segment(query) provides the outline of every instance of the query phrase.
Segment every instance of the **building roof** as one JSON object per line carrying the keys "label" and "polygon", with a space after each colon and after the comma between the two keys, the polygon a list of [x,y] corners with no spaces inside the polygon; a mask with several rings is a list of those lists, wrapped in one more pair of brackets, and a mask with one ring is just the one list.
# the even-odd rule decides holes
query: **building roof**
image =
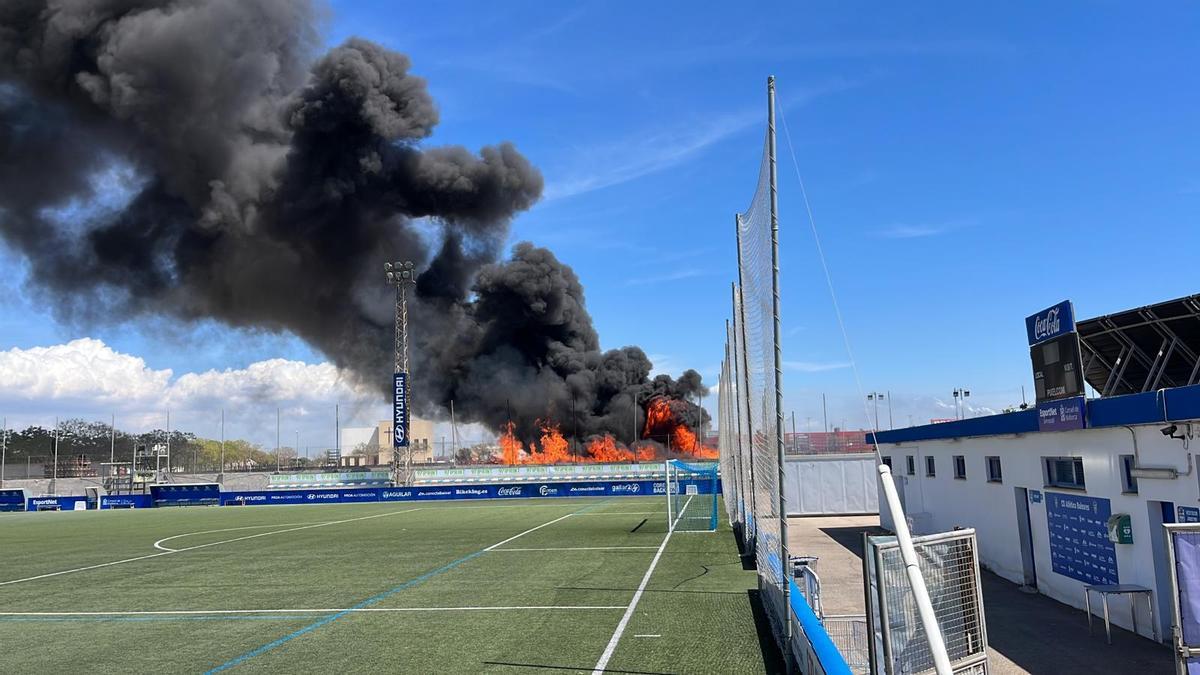
{"label": "building roof", "polygon": [[1200,382],[1200,294],[1077,322],[1085,380],[1103,397],[1152,391],[1164,387],[1183,387]]}
{"label": "building roof", "polygon": [[[1200,384],[1147,392],[1087,400],[1087,428],[1117,427],[1125,425],[1156,424],[1200,419]],[[1032,408],[1015,412],[878,432],[878,443],[893,443],[1038,432],[1037,409]],[[871,433],[866,433],[866,440],[871,443]]]}

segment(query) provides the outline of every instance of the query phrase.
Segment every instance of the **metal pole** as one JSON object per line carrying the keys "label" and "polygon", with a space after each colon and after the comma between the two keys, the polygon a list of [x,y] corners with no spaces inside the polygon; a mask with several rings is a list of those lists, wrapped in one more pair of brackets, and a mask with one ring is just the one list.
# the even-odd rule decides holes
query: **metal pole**
{"label": "metal pole", "polygon": [[277,463],[277,474],[280,470],[280,457],[281,451],[280,444],[280,408],[277,407],[277,434],[275,452]]}
{"label": "metal pole", "polygon": [[54,455],[53,459],[52,478],[50,486],[50,495],[57,495],[56,487],[58,463],[59,429],[59,421],[57,417],[55,419],[55,428],[53,450]]}
{"label": "metal pole", "polygon": [[797,452],[798,439],[796,431],[796,421],[794,409],[791,413],[791,423],[793,436],[792,443],[792,452],[795,453]]}
{"label": "metal pole", "polygon": [[[783,444],[784,422],[782,386],[782,359],[781,344],[779,243],[775,123],[775,78],[771,75],[768,79],[768,142],[770,185],[770,210],[772,253],[772,305],[773,317],[775,406],[776,410],[775,424],[777,448],[777,479],[780,534],[780,557],[783,567],[783,607],[789,607],[791,567],[788,551],[788,530],[786,500],[785,458]],[[790,642],[793,627],[788,619],[786,634]]]}
{"label": "metal pole", "polygon": [[[737,435],[735,439],[730,440],[729,446],[734,458],[734,469],[736,476],[736,488],[739,501],[738,505],[739,520],[743,527],[743,546],[745,542],[745,480],[743,467],[744,460],[740,450],[741,430],[740,407],[736,413],[727,403],[726,410],[726,416],[732,419],[732,433]],[[737,348],[735,334],[729,321],[726,319],[726,361],[728,370],[726,378],[726,389],[727,395],[732,397],[731,405],[737,406],[737,397],[730,382],[736,381],[737,370],[734,364]],[[734,301],[732,309],[736,310],[736,286],[731,284]]]}
{"label": "metal pole", "polygon": [[6,416],[3,420],[3,424],[0,428],[0,488],[3,488],[5,478],[6,456],[6,446],[8,434]]}
{"label": "metal pole", "polygon": [[[453,399],[450,402],[451,424],[451,449],[449,457],[453,463],[457,455],[457,439],[456,416]],[[443,454],[445,454],[445,450],[443,448]]]}
{"label": "metal pole", "polygon": [[110,427],[111,436],[110,437],[110,467],[115,461],[115,414],[112,414],[111,418]]}
{"label": "metal pole", "polygon": [[221,412],[220,439],[220,467],[218,479],[218,483],[223,483],[224,479],[225,459],[225,426],[224,411],[222,407]]}
{"label": "metal pole", "polygon": [[170,439],[170,421],[169,408],[166,412],[166,424],[167,428],[166,430],[167,474],[169,475],[171,471]]}
{"label": "metal pole", "polygon": [[823,420],[824,432],[827,434],[829,430],[828,425],[828,421],[826,401],[826,397],[824,393],[822,393],[822,402]]}
{"label": "metal pole", "polygon": [[[749,448],[744,451],[744,455],[750,457],[747,469],[750,481],[751,511],[756,523],[758,518],[756,480],[755,482],[754,441],[754,429],[751,417],[747,338],[745,320],[744,298],[740,297],[740,289],[745,287],[741,260],[740,219],[735,213],[735,231],[737,235],[738,265],[738,299],[737,306],[739,314],[738,326],[742,345],[741,351],[742,361],[740,370],[743,381],[739,384],[739,390],[746,393],[738,397],[744,401],[746,426],[744,437],[749,440]],[[755,539],[751,541],[751,550],[756,552],[757,524],[755,530]]]}
{"label": "metal pole", "polygon": [[335,448],[339,467],[341,463],[340,440],[340,406],[335,403]]}
{"label": "metal pole", "polygon": [[892,411],[892,398],[889,390],[886,394],[888,404],[889,426],[889,430],[894,428],[894,425]]}

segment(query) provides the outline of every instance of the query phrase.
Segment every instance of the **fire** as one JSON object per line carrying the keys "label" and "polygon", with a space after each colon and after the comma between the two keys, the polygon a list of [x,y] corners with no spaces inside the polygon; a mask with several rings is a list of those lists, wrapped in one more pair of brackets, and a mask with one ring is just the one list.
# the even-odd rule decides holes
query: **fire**
{"label": "fire", "polygon": [[551,422],[538,421],[542,432],[540,439],[541,448],[540,452],[531,445],[529,457],[525,463],[540,464],[549,464],[570,463],[574,461],[569,451],[569,443],[562,435],[558,426]]}
{"label": "fire", "polygon": [[677,414],[676,408],[687,408],[688,404],[661,396],[652,399],[646,411],[646,420],[641,441],[627,447],[610,434],[595,437],[588,441],[581,456],[572,455],[570,441],[561,434],[560,424],[547,420],[536,420],[541,432],[540,438],[530,440],[528,450],[516,436],[514,423],[508,422],[501,429],[499,438],[500,454],[492,461],[506,465],[535,464],[647,462],[663,459],[663,446],[667,450],[666,457],[680,456],[698,459],[717,459],[719,455],[717,449],[705,446],[694,430],[679,420],[682,413]]}
{"label": "fire", "polygon": [[514,436],[514,424],[510,421],[504,427],[499,439],[499,444],[501,448],[501,463],[507,465],[515,465],[521,463],[521,456],[523,453],[523,444]]}
{"label": "fire", "polygon": [[653,439],[668,445],[671,452],[691,456],[698,459],[716,459],[720,456],[717,449],[704,446],[695,432],[685,424],[678,422],[676,415],[672,408],[670,400],[664,397],[658,397],[652,400],[646,412],[646,422],[642,437]]}

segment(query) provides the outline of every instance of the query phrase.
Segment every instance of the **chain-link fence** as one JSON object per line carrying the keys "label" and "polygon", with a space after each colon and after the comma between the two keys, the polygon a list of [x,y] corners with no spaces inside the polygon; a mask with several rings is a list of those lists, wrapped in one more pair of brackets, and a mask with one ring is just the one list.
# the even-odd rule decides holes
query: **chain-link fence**
{"label": "chain-link fence", "polygon": [[[913,542],[938,624],[941,629],[951,664],[956,673],[986,672],[987,642],[974,529],[914,537]],[[870,622],[872,655],[876,673],[899,674],[934,672],[934,660],[918,612],[898,544],[894,537],[870,537],[867,548],[868,618]]]}

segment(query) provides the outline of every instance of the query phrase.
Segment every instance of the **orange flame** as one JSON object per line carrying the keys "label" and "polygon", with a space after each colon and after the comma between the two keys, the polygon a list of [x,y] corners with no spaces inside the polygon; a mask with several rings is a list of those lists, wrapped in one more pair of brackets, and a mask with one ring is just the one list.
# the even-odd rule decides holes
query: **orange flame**
{"label": "orange flame", "polygon": [[504,427],[499,439],[499,444],[501,448],[501,463],[507,465],[515,465],[521,463],[521,456],[523,453],[523,444],[514,436],[514,424],[510,421]]}
{"label": "orange flame", "polygon": [[562,435],[558,426],[551,422],[538,421],[542,431],[542,435],[540,439],[541,448],[539,452],[531,446],[530,453],[527,463],[538,464],[549,464],[570,463],[574,461],[569,452],[569,443]]}

